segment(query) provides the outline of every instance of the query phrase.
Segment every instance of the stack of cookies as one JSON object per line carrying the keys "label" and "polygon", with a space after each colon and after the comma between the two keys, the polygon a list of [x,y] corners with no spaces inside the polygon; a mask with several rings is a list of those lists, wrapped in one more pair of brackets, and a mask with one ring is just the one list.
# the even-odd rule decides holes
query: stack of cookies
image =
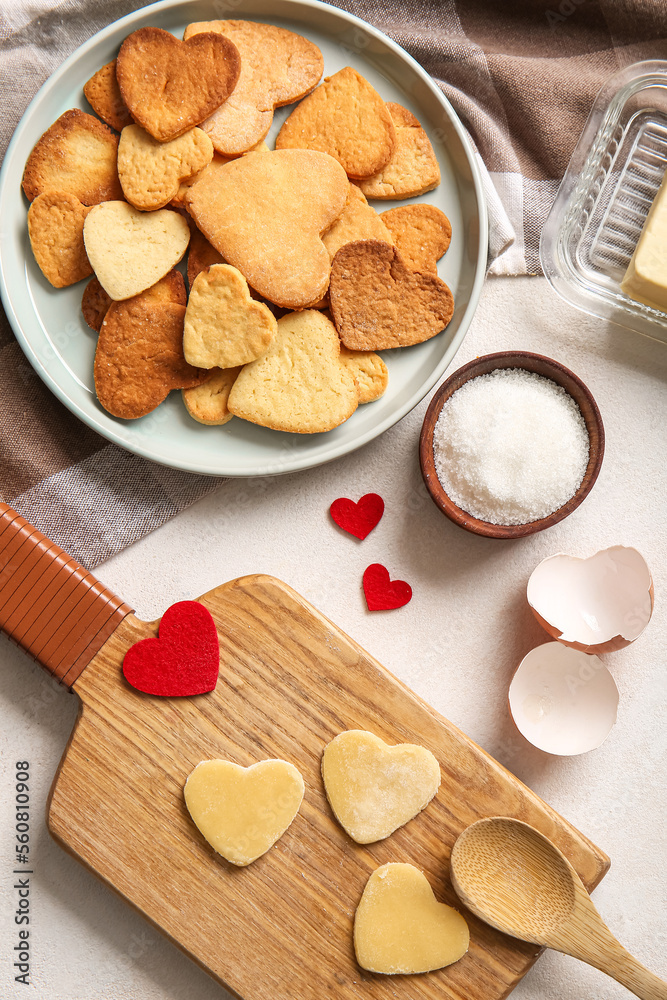
{"label": "stack of cookies", "polygon": [[[298,433],[326,432],[349,418],[359,405],[379,398],[387,388],[388,370],[376,351],[420,343],[443,331],[455,308],[450,290],[437,274],[437,262],[449,245],[452,227],[436,207],[418,202],[378,213],[367,200],[412,198],[435,188],[441,176],[429,139],[414,115],[399,105],[388,103],[350,66],[320,82],[324,64],[320,50],[309,40],[277,26],[233,19],[189,24],[182,40],[156,27],[139,28],[124,41],[115,61],[99,69],[83,90],[98,118],[77,109],[68,110],[41,136],[26,164],[22,187],[29,202],[28,227],[35,260],[53,287],[65,287],[93,275],[83,292],[82,311],[87,324],[99,333],[94,366],[95,387],[100,404],[115,417],[133,420],[154,410],[173,389],[181,389],[187,412],[200,423],[221,425],[235,416],[270,428]],[[298,101],[270,149],[266,144],[275,108]],[[177,266],[187,253],[189,296]]]}

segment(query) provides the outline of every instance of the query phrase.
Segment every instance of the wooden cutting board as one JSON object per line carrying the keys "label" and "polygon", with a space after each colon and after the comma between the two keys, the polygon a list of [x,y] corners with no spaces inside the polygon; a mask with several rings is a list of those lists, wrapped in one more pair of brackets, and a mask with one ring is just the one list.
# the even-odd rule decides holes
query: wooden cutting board
{"label": "wooden cutting board", "polygon": [[[135,641],[157,634],[159,622],[142,623],[115,596],[6,507],[0,510],[0,626],[71,687],[81,699],[80,715],[53,784],[48,811],[48,828],[61,845],[112,887],[229,990],[246,1000],[382,1000],[392,998],[411,1000],[497,1000],[507,995],[537,958],[539,948],[508,938],[465,913],[471,929],[470,951],[461,961],[443,970],[419,976],[386,977],[363,972],[355,962],[352,940],[353,915],[369,875],[388,861],[412,862],[426,873],[438,899],[461,908],[449,881],[449,855],[456,836],[469,824],[488,815],[516,816],[541,830],[564,851],[590,891],[610,867],[608,858],[510,773],[405,686],[284,583],[267,576],[251,576],[222,585],[199,599],[215,618],[221,649],[220,675],[215,692],[197,697],[165,699],[143,695],[126,684],[121,672],[122,656]],[[389,743],[417,742],[432,750],[442,766],[442,785],[436,797],[419,816],[383,842],[361,847],[349,839],[334,819],[325,796],[320,773],[321,751],[336,734],[350,728],[368,729]],[[297,765],[307,785],[302,807],[287,832],[268,853],[246,868],[235,868],[213,852],[191,821],[183,800],[184,781],[197,762],[218,756],[245,766],[266,758],[283,758]]]}

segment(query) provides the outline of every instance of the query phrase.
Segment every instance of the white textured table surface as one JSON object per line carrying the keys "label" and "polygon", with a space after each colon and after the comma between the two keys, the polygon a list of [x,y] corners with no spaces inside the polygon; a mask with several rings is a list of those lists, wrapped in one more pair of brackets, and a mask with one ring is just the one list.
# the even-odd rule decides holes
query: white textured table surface
{"label": "white textured table surface", "polygon": [[[528,349],[551,356],[569,366],[589,385],[600,406],[607,432],[607,451],[598,483],[584,505],[561,524],[541,534],[513,542],[486,540],[467,534],[444,519],[426,495],[418,469],[417,444],[426,401],[389,432],[359,452],[320,469],[271,480],[234,481],[96,570],[98,577],[149,620],[175,601],[195,597],[220,583],[246,573],[266,572],[284,579],[427,700],[509,768],[610,855],[613,867],[593,896],[600,912],[625,946],[654,971],[667,979],[667,791],[666,658],[667,526],[665,520],[667,433],[667,348],[577,312],[561,302],[543,279],[495,279],[487,283],[474,323],[452,369],[480,354],[506,349]],[[6,1000],[32,995],[57,1000],[224,1000],[224,991],[49,839],[43,819],[48,790],[76,716],[77,702],[20,652],[0,637],[0,996]],[[656,609],[648,629],[631,648],[604,657],[620,689],[619,720],[601,749],[581,757],[558,759],[535,750],[518,735],[509,718],[506,697],[510,676],[524,653],[548,638],[532,618],[525,600],[526,578],[543,557],[561,551],[583,556],[616,543],[636,546],[647,558],[655,579]],[[16,760],[30,760],[32,780],[31,988],[14,982],[13,947],[18,944],[14,879],[14,769]],[[614,1000],[630,994],[595,970],[553,953],[543,956],[513,995],[518,1000],[578,1000],[585,996]],[[370,491],[381,493],[387,506],[381,523],[362,544],[338,530],[327,515],[331,501],[341,495],[355,499]],[[364,567],[376,560],[413,586],[413,602],[393,612],[368,613],[360,586]]]}

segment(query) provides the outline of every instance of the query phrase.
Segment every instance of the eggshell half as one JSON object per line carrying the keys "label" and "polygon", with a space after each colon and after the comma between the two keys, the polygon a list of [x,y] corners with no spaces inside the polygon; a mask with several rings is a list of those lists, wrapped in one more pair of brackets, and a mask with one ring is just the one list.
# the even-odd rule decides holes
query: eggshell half
{"label": "eggshell half", "polygon": [[599,658],[567,647],[557,642],[550,642],[533,649],[521,662],[512,680],[509,690],[509,706],[515,724],[524,737],[541,750],[560,756],[576,755],[595,749],[603,742],[616,721],[619,694],[612,676]]}
{"label": "eggshell half", "polygon": [[533,572],[528,582],[527,598],[535,617],[551,636],[566,645],[584,652],[605,653],[624,648],[639,636],[650,620],[653,608],[653,585],[649,569],[642,555],[634,547],[614,546],[585,559],[563,554],[556,555],[543,560]]}

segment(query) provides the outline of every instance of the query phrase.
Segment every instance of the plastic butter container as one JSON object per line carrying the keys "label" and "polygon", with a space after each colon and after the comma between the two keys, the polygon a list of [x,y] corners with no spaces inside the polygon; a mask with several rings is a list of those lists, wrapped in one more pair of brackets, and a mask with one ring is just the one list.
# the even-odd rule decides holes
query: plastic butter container
{"label": "plastic butter container", "polygon": [[586,125],[575,150],[542,233],[540,251],[542,267],[551,284],[564,299],[587,312],[667,343],[667,313],[629,298],[620,287],[651,206],[667,169],[667,61],[652,60],[631,64],[610,77],[598,95]]}

